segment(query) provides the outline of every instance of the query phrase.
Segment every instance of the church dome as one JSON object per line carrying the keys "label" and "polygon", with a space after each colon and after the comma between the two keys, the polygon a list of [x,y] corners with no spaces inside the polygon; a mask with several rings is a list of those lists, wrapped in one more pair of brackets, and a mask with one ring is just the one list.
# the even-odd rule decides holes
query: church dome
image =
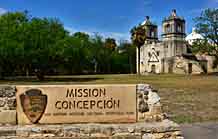
{"label": "church dome", "polygon": [[194,41],[199,40],[200,40],[204,39],[202,35],[198,33],[197,33],[195,28],[193,28],[192,31],[192,33],[188,35],[185,39],[190,45],[192,45]]}

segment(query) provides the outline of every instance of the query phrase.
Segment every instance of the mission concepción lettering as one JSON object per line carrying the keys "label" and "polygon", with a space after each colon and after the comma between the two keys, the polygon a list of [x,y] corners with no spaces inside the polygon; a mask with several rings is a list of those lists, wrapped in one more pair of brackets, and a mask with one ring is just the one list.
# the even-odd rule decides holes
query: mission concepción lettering
{"label": "mission concepci\u00f3n lettering", "polygon": [[[120,100],[118,99],[111,98],[107,97],[106,89],[104,88],[74,88],[72,89],[67,89],[66,96],[67,100],[60,100],[56,101],[55,106],[56,109],[85,109],[83,110],[92,109],[119,109],[120,105]],[[94,98],[101,98],[100,100]],[[83,98],[83,100],[79,99],[82,98]],[[70,101],[69,99],[70,97]]]}

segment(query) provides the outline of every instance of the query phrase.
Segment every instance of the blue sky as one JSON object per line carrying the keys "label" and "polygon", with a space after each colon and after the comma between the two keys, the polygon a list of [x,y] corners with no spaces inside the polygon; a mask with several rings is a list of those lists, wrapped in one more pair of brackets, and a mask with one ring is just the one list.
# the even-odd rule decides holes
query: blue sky
{"label": "blue sky", "polygon": [[192,28],[194,24],[192,19],[200,14],[203,9],[210,8],[218,8],[218,0],[0,0],[0,14],[1,14],[7,11],[21,11],[28,10],[32,16],[43,17],[56,17],[60,19],[64,25],[66,29],[72,32],[81,31],[89,33],[98,33],[106,37],[110,36],[119,39],[129,39],[129,31],[133,26],[138,24],[144,20],[146,15],[150,16],[152,21],[156,23],[159,27],[159,32],[161,32],[161,22],[163,18],[169,15],[172,9],[176,9],[179,16],[183,16],[186,20],[187,34],[190,33]]}

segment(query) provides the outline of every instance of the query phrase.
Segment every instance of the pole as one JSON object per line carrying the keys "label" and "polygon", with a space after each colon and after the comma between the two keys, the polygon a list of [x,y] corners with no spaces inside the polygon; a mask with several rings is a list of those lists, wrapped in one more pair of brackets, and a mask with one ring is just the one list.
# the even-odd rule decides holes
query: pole
{"label": "pole", "polygon": [[138,46],[138,75],[142,74],[140,72],[140,46]]}

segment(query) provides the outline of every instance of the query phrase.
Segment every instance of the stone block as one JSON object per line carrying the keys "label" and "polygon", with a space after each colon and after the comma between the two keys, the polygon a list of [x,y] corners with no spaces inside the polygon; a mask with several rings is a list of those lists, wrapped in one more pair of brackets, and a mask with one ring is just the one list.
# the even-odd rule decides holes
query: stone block
{"label": "stone block", "polygon": [[16,131],[14,130],[1,130],[0,133],[0,137],[3,136],[15,136],[16,135]]}
{"label": "stone block", "polygon": [[113,137],[109,138],[111,139],[123,139],[123,137],[121,136],[115,136]]}
{"label": "stone block", "polygon": [[0,114],[0,123],[3,124],[16,124],[17,123],[16,118],[16,110],[12,110],[14,111],[1,111]]}
{"label": "stone block", "polygon": [[123,139],[141,139],[141,136],[126,136],[128,137],[123,137]]}

